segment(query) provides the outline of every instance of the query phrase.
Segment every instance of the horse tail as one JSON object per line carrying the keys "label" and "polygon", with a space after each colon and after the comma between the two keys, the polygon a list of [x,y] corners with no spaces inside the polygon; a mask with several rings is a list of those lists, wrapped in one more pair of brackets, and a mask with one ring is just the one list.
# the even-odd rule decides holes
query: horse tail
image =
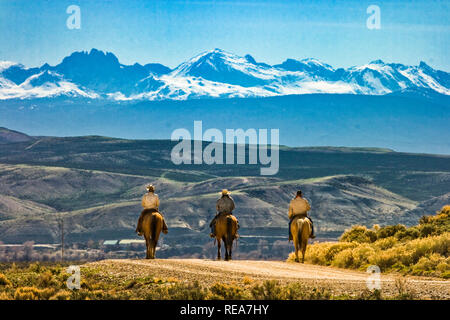
{"label": "horse tail", "polygon": [[305,223],[303,219],[297,219],[297,237],[299,246],[301,249],[302,243],[302,234]]}
{"label": "horse tail", "polygon": [[157,224],[156,215],[153,215],[151,220],[150,229],[151,229],[150,232],[151,238],[154,242],[156,238],[157,228]]}
{"label": "horse tail", "polygon": [[233,241],[233,229],[232,231],[233,220],[231,216],[228,216],[227,219],[227,245],[231,246]]}

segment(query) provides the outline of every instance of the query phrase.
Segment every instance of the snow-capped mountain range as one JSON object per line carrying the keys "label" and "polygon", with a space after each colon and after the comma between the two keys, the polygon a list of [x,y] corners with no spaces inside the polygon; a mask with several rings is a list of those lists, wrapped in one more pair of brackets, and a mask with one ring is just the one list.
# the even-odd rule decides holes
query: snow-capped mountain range
{"label": "snow-capped mountain range", "polygon": [[243,57],[218,49],[202,53],[181,64],[174,69],[156,63],[127,65],[122,65],[114,54],[93,49],[89,52],[74,52],[55,67],[45,64],[38,68],[28,68],[20,64],[7,61],[0,61],[0,100],[44,98],[65,96],[95,99],[130,100],[183,100],[195,98],[259,97],[296,94],[323,93],[335,93],[378,95],[411,90],[434,91],[441,94],[450,95],[450,73],[433,69],[423,61],[417,66],[411,66],[395,63],[387,63],[377,60],[361,66],[336,69],[313,58],[300,60],[288,59],[279,65],[271,65],[256,62],[250,54]]}

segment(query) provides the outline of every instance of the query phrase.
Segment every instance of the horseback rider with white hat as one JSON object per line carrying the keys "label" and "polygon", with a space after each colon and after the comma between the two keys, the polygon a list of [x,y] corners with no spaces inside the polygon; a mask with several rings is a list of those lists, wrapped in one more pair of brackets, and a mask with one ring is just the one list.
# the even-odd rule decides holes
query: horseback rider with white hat
{"label": "horseback rider with white hat", "polygon": [[[163,215],[159,210],[159,204],[160,204],[158,195],[154,193],[156,188],[152,185],[150,184],[146,186],[147,192],[142,198],[142,206],[145,210],[146,209],[154,210],[151,212],[159,212],[163,217]],[[142,212],[140,218],[139,216],[138,224],[136,230],[138,234],[138,235],[142,235],[141,231],[141,227],[143,218]],[[163,218],[163,227],[162,232],[166,234],[168,233],[168,229],[164,219],[164,216]]]}
{"label": "horseback rider with white hat", "polygon": [[291,224],[295,217],[306,217],[310,220],[311,224],[311,229],[312,227],[310,238],[314,239],[315,237],[314,233],[313,222],[311,218],[307,213],[311,208],[311,207],[307,199],[303,198],[302,190],[298,190],[294,199],[291,200],[289,207],[289,211],[288,216],[290,220],[289,223],[289,240],[292,240],[291,228]]}
{"label": "horseback rider with white hat", "polygon": [[[213,238],[215,237],[215,229],[216,221],[220,214],[225,215],[232,214],[232,212],[235,208],[235,204],[231,196],[230,197],[231,191],[230,193],[227,189],[223,189],[221,193],[221,198],[218,199],[216,203],[216,207],[217,213],[216,215],[211,222],[210,225],[211,230],[210,237]],[[239,229],[239,225],[238,223],[238,227]]]}

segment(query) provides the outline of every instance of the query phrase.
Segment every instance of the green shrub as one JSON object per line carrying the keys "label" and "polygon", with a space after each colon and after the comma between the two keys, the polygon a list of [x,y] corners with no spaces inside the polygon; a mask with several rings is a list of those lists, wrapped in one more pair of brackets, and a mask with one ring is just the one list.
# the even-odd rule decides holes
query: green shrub
{"label": "green shrub", "polygon": [[399,232],[405,232],[407,227],[401,224],[396,224],[398,225],[387,226],[381,227],[376,233],[377,239],[381,239],[394,236]]}
{"label": "green shrub", "polygon": [[240,287],[233,284],[215,283],[210,289],[210,290],[212,294],[211,298],[215,299],[215,298],[227,300],[240,300],[245,298],[244,289],[243,287]]}
{"label": "green shrub", "polygon": [[208,291],[201,286],[198,281],[193,282],[195,283],[185,284],[178,283],[168,288],[168,294],[171,300],[203,300],[206,298]]}
{"label": "green shrub", "polygon": [[34,287],[20,287],[15,291],[14,298],[16,300],[38,300],[39,298],[39,289],[38,289]]}
{"label": "green shrub", "polygon": [[359,244],[355,243],[341,242],[343,243],[340,243],[332,244],[326,252],[325,255],[325,259],[327,262],[327,264],[331,264],[331,263],[334,259],[335,255],[344,250],[356,247]]}
{"label": "green shrub", "polygon": [[362,291],[362,292],[359,297],[360,300],[381,300],[382,298],[381,291],[377,289],[371,290],[365,289],[367,290]]}
{"label": "green shrub", "polygon": [[53,275],[51,271],[45,271],[39,275],[38,282],[38,286],[41,287],[48,287],[54,284],[53,277]]}
{"label": "green shrub", "polygon": [[0,273],[0,286],[10,286],[11,284],[11,283],[8,279],[4,274]]}
{"label": "green shrub", "polygon": [[391,248],[395,246],[398,242],[396,237],[386,237],[388,238],[381,239],[374,242],[374,246],[382,250],[386,250]]}
{"label": "green shrub", "polygon": [[342,251],[336,254],[332,262],[332,265],[335,266],[345,268],[353,268],[354,259],[353,256],[353,252],[352,254],[353,249],[349,248]]}
{"label": "green shrub", "polygon": [[50,296],[50,300],[69,300],[71,296],[71,292],[67,290],[61,290],[56,293],[56,294],[51,297]]}
{"label": "green shrub", "polygon": [[259,300],[282,300],[283,298],[283,293],[278,281],[272,280],[266,280],[268,281],[264,281],[262,285],[256,285],[251,289],[251,293],[254,299]]}
{"label": "green shrub", "polygon": [[400,241],[406,241],[416,239],[420,237],[421,235],[421,233],[418,227],[411,227],[403,231],[400,231],[395,234],[395,238],[396,238]]}
{"label": "green shrub", "polygon": [[339,240],[342,242],[348,242],[369,243],[374,242],[377,238],[376,232],[367,228],[368,227],[357,225],[359,226],[354,226],[348,230],[345,231],[342,235]]}

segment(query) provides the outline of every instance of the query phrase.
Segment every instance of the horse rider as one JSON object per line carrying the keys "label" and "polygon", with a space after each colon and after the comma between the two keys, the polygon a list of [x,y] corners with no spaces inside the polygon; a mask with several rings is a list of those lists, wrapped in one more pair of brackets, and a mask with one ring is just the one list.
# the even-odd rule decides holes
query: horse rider
{"label": "horse rider", "polygon": [[[215,229],[217,218],[221,215],[231,215],[233,210],[235,209],[235,204],[231,196],[230,197],[231,191],[230,193],[227,189],[223,189],[221,193],[221,197],[217,200],[216,205],[217,214],[216,215],[211,222],[210,225],[211,230],[210,237],[213,238],[215,237]],[[238,230],[239,228],[239,222],[238,224]],[[238,237],[238,235],[235,236]]]}
{"label": "horse rider", "polygon": [[290,220],[289,223],[289,241],[294,239],[293,238],[291,232],[291,224],[295,217],[306,217],[310,220],[311,224],[311,229],[312,227],[310,238],[314,239],[315,237],[314,233],[313,222],[310,216],[307,215],[307,213],[311,208],[309,203],[307,199],[303,198],[302,191],[298,190],[294,199],[291,200],[289,207],[289,211],[288,216]]}
{"label": "horse rider", "polygon": [[[155,194],[155,187],[150,184],[146,186],[147,192],[142,198],[142,206],[144,209],[148,209],[152,210],[149,212],[158,212],[163,216],[161,212],[157,211],[159,210],[159,198],[157,194]],[[142,234],[141,229],[142,221],[144,216],[141,212],[136,230],[136,231],[140,237]],[[163,227],[162,231],[165,235],[166,234],[168,233],[168,229],[164,219],[164,216],[163,218]]]}

